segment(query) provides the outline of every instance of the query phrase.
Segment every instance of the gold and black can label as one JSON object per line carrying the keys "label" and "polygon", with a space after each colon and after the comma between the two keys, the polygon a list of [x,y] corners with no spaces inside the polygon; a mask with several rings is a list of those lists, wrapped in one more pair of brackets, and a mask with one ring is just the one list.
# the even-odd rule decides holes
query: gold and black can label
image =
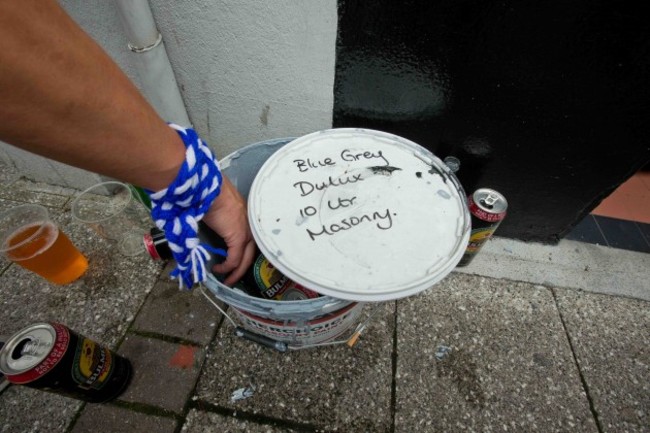
{"label": "gold and black can label", "polygon": [[457,266],[465,266],[469,264],[487,241],[494,233],[505,217],[508,205],[507,201],[502,194],[492,189],[486,188],[480,188],[468,197],[468,204],[471,217],[471,223],[472,227],[469,241],[465,252]]}
{"label": "gold and black can label", "polygon": [[245,277],[244,282],[248,289],[249,294],[267,299],[283,301],[290,301],[310,299],[319,297],[319,294],[298,284],[291,280],[283,274],[260,253]]}

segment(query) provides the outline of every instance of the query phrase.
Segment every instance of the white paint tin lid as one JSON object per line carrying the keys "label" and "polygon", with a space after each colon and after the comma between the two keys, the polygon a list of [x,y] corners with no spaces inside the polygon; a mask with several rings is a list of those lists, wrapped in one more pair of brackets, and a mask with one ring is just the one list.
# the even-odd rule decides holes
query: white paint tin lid
{"label": "white paint tin lid", "polygon": [[429,151],[409,140],[379,131],[356,129],[332,129],[309,134],[286,144],[266,161],[254,179],[249,196],[249,218],[253,234],[261,252],[285,275],[308,288],[336,298],[359,301],[385,301],[412,295],[429,288],[448,274],[462,257],[469,238],[470,218],[464,191],[449,168]]}

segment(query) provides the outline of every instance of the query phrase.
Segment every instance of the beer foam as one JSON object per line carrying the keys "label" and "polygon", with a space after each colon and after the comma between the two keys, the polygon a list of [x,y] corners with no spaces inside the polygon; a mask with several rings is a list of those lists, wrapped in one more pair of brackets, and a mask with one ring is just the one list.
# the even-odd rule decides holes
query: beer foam
{"label": "beer foam", "polygon": [[3,249],[7,249],[7,254],[10,259],[16,261],[20,261],[29,259],[41,254],[53,245],[59,234],[59,230],[56,225],[49,221],[44,224],[38,223],[29,224],[21,227],[8,236],[3,245]]}

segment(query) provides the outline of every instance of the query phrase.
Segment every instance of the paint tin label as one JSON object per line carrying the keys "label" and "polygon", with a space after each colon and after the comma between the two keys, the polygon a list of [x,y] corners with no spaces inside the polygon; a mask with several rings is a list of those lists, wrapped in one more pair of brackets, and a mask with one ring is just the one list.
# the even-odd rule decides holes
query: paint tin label
{"label": "paint tin label", "polygon": [[304,346],[329,341],[341,335],[355,324],[364,306],[359,303],[352,303],[347,307],[335,312],[301,324],[294,321],[281,322],[259,317],[247,312],[237,309],[233,309],[246,328],[276,340]]}
{"label": "paint tin label", "polygon": [[469,237],[470,221],[465,194],[454,175],[444,163],[424,148],[406,139],[382,132],[356,129],[334,129],[311,134],[292,141],[272,155],[260,169],[252,185],[249,196],[249,218],[255,239],[262,253],[285,275],[302,286],[339,299],[362,301],[384,301],[412,295],[430,287],[449,273],[463,254]]}

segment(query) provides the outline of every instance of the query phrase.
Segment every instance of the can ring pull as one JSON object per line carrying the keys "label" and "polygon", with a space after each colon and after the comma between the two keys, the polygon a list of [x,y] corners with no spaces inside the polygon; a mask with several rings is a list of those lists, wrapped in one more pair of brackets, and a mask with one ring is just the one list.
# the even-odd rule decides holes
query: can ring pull
{"label": "can ring pull", "polygon": [[488,194],[483,200],[486,206],[492,208],[494,205],[499,199],[499,197],[495,195],[491,194]]}

